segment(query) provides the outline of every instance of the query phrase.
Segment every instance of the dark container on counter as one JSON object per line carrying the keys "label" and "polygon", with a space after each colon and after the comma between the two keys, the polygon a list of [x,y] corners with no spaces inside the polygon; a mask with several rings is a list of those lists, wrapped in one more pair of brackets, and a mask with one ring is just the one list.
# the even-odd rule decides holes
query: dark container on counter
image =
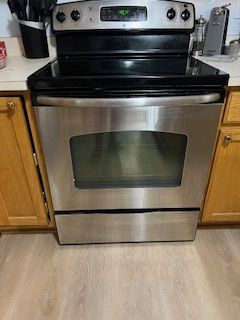
{"label": "dark container on counter", "polygon": [[32,59],[49,57],[49,53],[46,32],[45,27],[45,23],[43,22],[37,22],[31,21],[19,20],[19,24],[21,32],[23,44],[25,51],[25,56]]}

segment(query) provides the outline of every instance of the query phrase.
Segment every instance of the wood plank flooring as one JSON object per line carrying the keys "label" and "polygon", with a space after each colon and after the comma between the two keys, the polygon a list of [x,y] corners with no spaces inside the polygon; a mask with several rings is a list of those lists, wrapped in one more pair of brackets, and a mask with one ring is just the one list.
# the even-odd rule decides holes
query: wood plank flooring
{"label": "wood plank flooring", "polygon": [[240,320],[240,229],[214,229],[212,230],[199,230],[195,241],[183,243],[160,243],[95,245],[73,246],[59,246],[53,235],[47,234],[1,235],[0,240],[0,320],[7,320],[185,320]]}

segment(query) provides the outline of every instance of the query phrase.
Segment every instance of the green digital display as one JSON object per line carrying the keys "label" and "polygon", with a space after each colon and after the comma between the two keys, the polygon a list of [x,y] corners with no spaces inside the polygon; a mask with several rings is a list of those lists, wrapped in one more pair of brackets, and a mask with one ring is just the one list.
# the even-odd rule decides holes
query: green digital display
{"label": "green digital display", "polygon": [[101,7],[100,16],[100,20],[103,21],[146,21],[147,19],[147,8],[143,6],[123,6],[119,6]]}
{"label": "green digital display", "polygon": [[118,14],[119,12],[119,15],[123,16],[127,16],[129,12],[129,10],[127,9],[122,8],[124,9],[119,9]]}

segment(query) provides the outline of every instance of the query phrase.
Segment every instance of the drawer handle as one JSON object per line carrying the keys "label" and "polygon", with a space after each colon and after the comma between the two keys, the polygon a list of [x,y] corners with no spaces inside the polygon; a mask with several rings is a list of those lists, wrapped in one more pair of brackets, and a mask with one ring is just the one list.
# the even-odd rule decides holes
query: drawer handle
{"label": "drawer handle", "polygon": [[228,143],[232,141],[232,136],[231,135],[227,135],[225,136],[224,137],[224,142]]}

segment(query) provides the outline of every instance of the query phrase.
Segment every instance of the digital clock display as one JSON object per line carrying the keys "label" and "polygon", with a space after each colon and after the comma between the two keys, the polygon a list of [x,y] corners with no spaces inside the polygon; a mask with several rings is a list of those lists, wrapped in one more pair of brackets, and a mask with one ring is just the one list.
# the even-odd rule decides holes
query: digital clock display
{"label": "digital clock display", "polygon": [[129,10],[127,9],[119,9],[118,13],[120,14],[118,15],[125,16],[129,14]]}
{"label": "digital clock display", "polygon": [[123,7],[117,6],[113,6],[115,7],[102,7],[100,13],[100,20],[103,21],[146,21],[147,19],[147,8],[142,6],[127,6]]}

